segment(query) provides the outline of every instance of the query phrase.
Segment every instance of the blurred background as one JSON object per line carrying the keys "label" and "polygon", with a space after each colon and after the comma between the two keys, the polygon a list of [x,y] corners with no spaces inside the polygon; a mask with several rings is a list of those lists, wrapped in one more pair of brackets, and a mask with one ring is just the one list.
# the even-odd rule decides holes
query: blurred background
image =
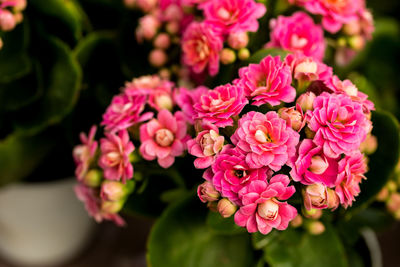
{"label": "blurred background", "polygon": [[[28,0],[28,4],[23,13],[23,21],[10,33],[1,35],[4,44],[0,54],[0,186],[0,267],[22,266],[33,263],[37,266],[106,266],[111,267],[146,266],[145,259],[146,239],[154,219],[136,215],[126,215],[127,227],[121,229],[110,223],[96,224],[88,217],[82,205],[76,198],[72,190],[74,183],[74,163],[71,155],[73,146],[79,143],[79,133],[100,122],[102,114],[112,97],[128,79],[156,71],[147,62],[148,47],[136,44],[134,33],[139,15],[138,11],[127,10],[119,0],[82,0],[78,1],[46,0]],[[334,70],[342,77],[349,76],[358,87],[368,93],[378,108],[387,110],[400,119],[400,74],[399,70],[400,50],[400,2],[396,0],[368,0],[367,5],[373,12],[376,28],[373,39],[347,66],[336,66]],[[393,219],[376,228],[384,267],[400,266],[398,243],[400,239],[400,224]]]}

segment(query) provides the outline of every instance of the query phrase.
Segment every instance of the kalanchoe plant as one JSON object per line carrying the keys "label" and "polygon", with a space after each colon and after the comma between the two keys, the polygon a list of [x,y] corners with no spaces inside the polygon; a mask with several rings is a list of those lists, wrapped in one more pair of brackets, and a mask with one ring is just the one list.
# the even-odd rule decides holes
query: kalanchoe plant
{"label": "kalanchoe plant", "polygon": [[[378,194],[393,215],[398,216],[398,193],[387,185],[399,156],[398,122],[389,114],[375,109],[375,104],[361,88],[332,67],[336,65],[346,65],[371,37],[374,28],[372,18],[363,1],[281,1],[264,4],[251,0],[189,0],[173,1],[125,0],[125,7],[144,13],[138,21],[135,38],[148,50],[148,60],[158,75],[149,75],[143,71],[133,72],[134,79],[126,83],[119,94],[110,98],[101,123],[105,132],[98,143],[95,127],[81,137],[82,144],[74,149],[74,158],[77,164],[77,197],[84,202],[89,214],[98,221],[109,220],[123,226],[123,211],[161,216],[155,225],[149,238],[149,266],[251,266],[257,262],[259,266],[346,266],[360,262],[360,251],[353,250],[354,244],[364,243],[360,229],[373,226],[370,220],[359,223],[369,212],[376,212],[376,203],[366,210]],[[193,196],[197,188],[198,200]]]}

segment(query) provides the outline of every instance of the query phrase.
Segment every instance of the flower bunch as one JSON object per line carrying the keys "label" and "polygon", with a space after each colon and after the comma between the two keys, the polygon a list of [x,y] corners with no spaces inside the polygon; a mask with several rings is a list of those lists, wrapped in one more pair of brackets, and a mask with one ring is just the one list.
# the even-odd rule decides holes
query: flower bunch
{"label": "flower bunch", "polygon": [[284,231],[299,212],[291,202],[291,197],[296,194],[295,183],[303,203],[304,211],[327,209],[336,209],[340,205],[346,208],[352,205],[360,191],[360,184],[367,170],[366,157],[361,150],[363,143],[370,134],[372,127],[370,113],[374,108],[373,103],[348,80],[342,81],[332,73],[332,69],[314,57],[308,57],[301,53],[290,54],[283,60],[279,57],[267,56],[257,64],[251,64],[240,69],[238,78],[231,84],[219,86],[203,95],[198,103],[193,106],[196,112],[193,118],[197,125],[197,136],[188,142],[189,152],[196,157],[195,166],[205,170],[203,177],[206,181],[198,187],[199,198],[204,202],[217,203],[217,208],[223,217],[228,217],[234,214],[235,223],[251,232],[269,233],[273,228]]}
{"label": "flower bunch", "polygon": [[[26,7],[27,3],[26,0],[0,0],[0,34],[2,30],[3,31],[6,32],[10,31],[14,29],[18,23],[22,22],[23,18],[23,16],[22,12]],[[3,44],[3,42],[1,38],[0,39],[0,49],[2,48]]]}
{"label": "flower bunch", "polygon": [[[73,154],[76,165],[76,176],[79,184],[76,188],[77,197],[84,202],[89,213],[99,222],[103,219],[115,221],[119,225],[123,224],[123,220],[117,214],[122,208],[128,194],[132,192],[134,183],[134,162],[140,161],[136,150],[137,146],[142,160],[151,161],[157,159],[157,164],[163,168],[168,168],[175,162],[175,157],[183,155],[187,147],[186,142],[191,138],[188,134],[188,125],[193,124],[192,116],[194,112],[192,104],[197,102],[201,95],[209,89],[202,87],[191,90],[184,88],[176,88],[171,81],[162,79],[158,76],[143,76],[126,83],[121,93],[113,97],[103,116],[101,124],[105,131],[104,136],[99,142],[95,141],[96,127],[92,127],[88,135],[81,133],[81,144],[75,147]],[[117,193],[118,197],[108,196]]]}

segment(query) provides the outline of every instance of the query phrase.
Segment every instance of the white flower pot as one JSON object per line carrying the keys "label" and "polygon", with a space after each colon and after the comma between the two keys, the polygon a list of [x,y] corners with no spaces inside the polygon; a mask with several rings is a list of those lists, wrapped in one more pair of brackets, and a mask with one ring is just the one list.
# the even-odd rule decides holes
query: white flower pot
{"label": "white flower pot", "polygon": [[91,236],[94,224],[87,214],[82,203],[77,200],[73,191],[75,180],[71,178],[60,181],[45,183],[21,184],[14,184],[0,189],[0,257],[13,264],[25,266],[46,266],[59,264],[71,259],[79,253],[86,245]]}

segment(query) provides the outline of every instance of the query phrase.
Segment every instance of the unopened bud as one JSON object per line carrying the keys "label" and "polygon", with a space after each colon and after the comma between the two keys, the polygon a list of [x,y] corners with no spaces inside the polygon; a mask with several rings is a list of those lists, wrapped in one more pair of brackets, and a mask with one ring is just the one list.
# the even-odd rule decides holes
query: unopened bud
{"label": "unopened bud", "polygon": [[384,187],[383,187],[379,193],[378,193],[376,197],[377,201],[384,202],[387,200],[388,200],[389,195],[389,191],[388,188]]}
{"label": "unopened bud", "polygon": [[166,28],[167,32],[173,35],[177,34],[179,31],[179,23],[175,21],[171,21],[173,22],[169,22],[166,26]]}
{"label": "unopened bud", "polygon": [[308,210],[306,209],[302,209],[302,210],[304,217],[312,219],[319,219],[322,215],[322,210],[320,209],[312,209]]}
{"label": "unopened bud", "polygon": [[173,101],[170,95],[168,94],[161,94],[155,98],[155,104],[161,109],[166,109],[171,111],[173,108]]}
{"label": "unopened bud", "polygon": [[0,13],[0,30],[7,31],[9,31],[15,28],[16,24],[16,21],[13,14],[8,10],[7,9],[3,9]]}
{"label": "unopened bud", "polygon": [[304,205],[305,206],[307,210],[316,209],[322,209],[327,207],[327,191],[325,186],[320,183],[314,183],[316,184],[307,185],[303,191]]}
{"label": "unopened bud", "polygon": [[99,187],[101,184],[102,179],[102,175],[101,171],[94,169],[92,169],[87,172],[83,179],[83,182],[86,186],[91,187]]}
{"label": "unopened bud", "polygon": [[362,141],[360,148],[361,152],[366,153],[364,154],[370,155],[374,153],[376,151],[378,144],[377,138],[371,134],[369,134],[364,141],[363,143]]}
{"label": "unopened bud", "polygon": [[221,63],[227,65],[225,64],[230,64],[234,62],[236,60],[236,56],[234,51],[233,50],[228,48],[224,48],[220,53],[220,57]]}
{"label": "unopened bud", "polygon": [[306,227],[309,233],[315,235],[319,235],[321,234],[325,231],[325,227],[323,223],[319,221],[312,221],[307,224],[307,227]]}
{"label": "unopened bud", "polygon": [[125,187],[125,185],[120,182],[116,181],[104,181],[101,186],[101,196],[103,200],[110,201],[118,201],[124,198],[127,194],[128,193]]}
{"label": "unopened bud", "polygon": [[169,35],[165,33],[161,33],[155,38],[154,42],[154,46],[157,48],[164,49],[164,50],[169,48],[171,42],[170,39]]}
{"label": "unopened bud", "polygon": [[3,41],[1,37],[0,40],[0,51],[3,47]]}
{"label": "unopened bud", "polygon": [[316,97],[316,95],[312,92],[307,92],[301,95],[300,95],[296,102],[298,104],[299,104],[303,111],[305,112],[308,110],[313,110],[313,104]]}
{"label": "unopened bud", "polygon": [[249,39],[249,38],[246,32],[233,32],[235,33],[230,33],[228,37],[228,43],[231,48],[235,49],[239,49],[244,48],[248,45]]}
{"label": "unopened bud", "polygon": [[226,198],[222,198],[218,203],[217,208],[222,217],[227,218],[231,216],[236,212],[237,208],[238,207]]}
{"label": "unopened bud", "polygon": [[328,204],[328,208],[332,210],[334,210],[338,208],[340,203],[340,200],[338,196],[335,191],[335,190],[328,188],[327,189],[327,195],[328,199],[327,200]]}
{"label": "unopened bud", "polygon": [[136,2],[136,0],[125,0],[123,1],[125,6],[126,7],[131,9],[135,8]]}
{"label": "unopened bud", "polygon": [[365,45],[365,39],[360,35],[357,35],[350,37],[348,42],[351,48],[357,51],[359,51],[363,49]]}
{"label": "unopened bud", "polygon": [[303,220],[302,216],[298,214],[290,223],[291,226],[295,228],[299,227],[303,224]]}
{"label": "unopened bud", "polygon": [[159,67],[163,66],[166,62],[167,60],[167,56],[165,52],[163,50],[159,49],[154,49],[154,50],[150,52],[149,59],[150,64],[154,66],[155,67]]}
{"label": "unopened bud", "polygon": [[302,128],[303,124],[303,117],[301,113],[293,108],[282,108],[278,110],[278,113],[282,119],[284,119],[293,130],[298,131]]}
{"label": "unopened bud", "polygon": [[347,35],[355,35],[360,33],[361,31],[361,26],[358,20],[356,19],[351,21],[350,22],[345,24],[343,27],[343,32]]}
{"label": "unopened bud", "polygon": [[271,221],[276,219],[278,215],[279,211],[279,204],[274,200],[272,199],[270,199],[265,202],[261,204],[258,205],[257,211],[259,216],[267,220],[271,220]]}
{"label": "unopened bud", "polygon": [[214,187],[211,182],[207,181],[205,181],[205,182],[198,186],[198,191],[197,189],[198,196],[203,203],[216,201],[220,198],[220,194],[219,193]]}
{"label": "unopened bud", "polygon": [[400,193],[396,192],[392,194],[391,194],[387,203],[386,204],[387,208],[389,212],[394,213],[400,210]]}
{"label": "unopened bud", "polygon": [[394,181],[391,180],[387,182],[386,186],[390,192],[396,192],[397,190],[397,185],[395,181]]}
{"label": "unopened bud", "polygon": [[319,175],[324,173],[327,169],[329,166],[329,164],[326,158],[316,155],[318,156],[313,156],[311,159],[311,165],[309,166],[309,170],[314,173]]}
{"label": "unopened bud", "polygon": [[117,213],[123,208],[124,202],[125,201],[122,200],[118,201],[103,201],[101,204],[101,209],[103,212],[110,213]]}
{"label": "unopened bud", "polygon": [[243,61],[248,59],[250,56],[250,51],[246,48],[241,48],[238,52],[238,58]]}

